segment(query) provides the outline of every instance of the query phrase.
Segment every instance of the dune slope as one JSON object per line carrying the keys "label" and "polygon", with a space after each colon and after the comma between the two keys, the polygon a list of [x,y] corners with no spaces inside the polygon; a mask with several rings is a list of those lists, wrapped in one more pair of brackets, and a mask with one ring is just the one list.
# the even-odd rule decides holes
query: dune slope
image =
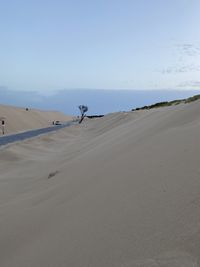
{"label": "dune slope", "polygon": [[10,106],[0,105],[0,117],[5,117],[6,126],[5,127],[5,133],[8,134],[27,130],[40,128],[47,127],[53,123],[51,122],[57,120],[64,121],[71,120],[72,118],[71,117],[56,111],[44,111],[33,109],[26,110],[25,108],[22,108]]}
{"label": "dune slope", "polygon": [[179,267],[200,266],[200,260],[199,250],[200,218],[200,162],[199,157],[200,145],[198,141],[200,130],[200,101],[190,104],[146,111],[111,114],[100,119],[85,122],[81,125],[74,126],[57,132],[18,144],[10,146],[0,152],[0,211],[1,215],[0,226],[0,266],[61,266],[80,267],[84,266],[107,267],[142,267]]}

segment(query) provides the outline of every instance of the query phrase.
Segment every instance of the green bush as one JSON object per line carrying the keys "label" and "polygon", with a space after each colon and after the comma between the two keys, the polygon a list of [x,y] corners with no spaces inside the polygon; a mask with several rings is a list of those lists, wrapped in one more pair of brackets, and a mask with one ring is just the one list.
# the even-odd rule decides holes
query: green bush
{"label": "green bush", "polygon": [[159,102],[148,106],[139,107],[141,108],[132,109],[132,111],[145,110],[151,109],[154,108],[166,107],[168,106],[177,105],[181,103],[189,103],[197,100],[200,99],[200,95],[195,95],[195,96],[187,98],[188,99],[175,100],[167,102],[168,101],[163,102]]}

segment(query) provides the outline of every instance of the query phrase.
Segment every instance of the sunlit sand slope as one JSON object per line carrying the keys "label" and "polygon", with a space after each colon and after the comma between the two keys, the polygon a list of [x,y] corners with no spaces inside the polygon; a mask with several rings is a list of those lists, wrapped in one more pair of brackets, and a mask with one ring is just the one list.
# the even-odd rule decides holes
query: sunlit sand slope
{"label": "sunlit sand slope", "polygon": [[195,267],[200,265],[200,156],[200,101],[194,103],[147,111],[111,114],[100,119],[92,120],[85,120],[83,124],[64,129],[52,134],[10,146],[0,152],[0,267],[16,266],[25,267],[29,266],[110,267],[167,267]]}

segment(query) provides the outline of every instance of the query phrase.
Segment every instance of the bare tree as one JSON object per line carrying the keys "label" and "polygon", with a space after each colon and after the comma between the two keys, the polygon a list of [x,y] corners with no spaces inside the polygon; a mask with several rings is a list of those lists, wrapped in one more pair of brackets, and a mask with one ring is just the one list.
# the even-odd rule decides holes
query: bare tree
{"label": "bare tree", "polygon": [[85,116],[85,114],[88,110],[88,107],[83,105],[80,105],[79,107],[81,114],[81,118],[79,122],[79,124],[82,122]]}

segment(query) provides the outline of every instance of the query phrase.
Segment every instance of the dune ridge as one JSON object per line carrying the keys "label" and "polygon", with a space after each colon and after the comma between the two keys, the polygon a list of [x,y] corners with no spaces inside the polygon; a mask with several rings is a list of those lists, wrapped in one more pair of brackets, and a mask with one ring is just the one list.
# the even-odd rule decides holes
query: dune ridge
{"label": "dune ridge", "polygon": [[52,121],[58,120],[63,121],[67,121],[72,119],[72,116],[68,116],[60,112],[56,111],[45,111],[34,109],[30,109],[26,110],[26,108],[23,108],[11,106],[0,105],[0,117],[5,117],[6,126],[5,129],[5,133],[8,134],[34,129],[40,128],[47,127],[52,124]]}
{"label": "dune ridge", "polygon": [[11,266],[60,266],[81,267],[85,266],[98,267],[196,267],[200,265],[200,258],[199,251],[200,215],[199,211],[200,205],[200,165],[199,158],[200,146],[199,142],[200,122],[200,100],[193,103],[135,112],[124,112],[110,114],[100,119],[87,120],[81,125],[76,125],[50,134],[9,146],[1,151],[0,164],[0,265],[4,267]]}

